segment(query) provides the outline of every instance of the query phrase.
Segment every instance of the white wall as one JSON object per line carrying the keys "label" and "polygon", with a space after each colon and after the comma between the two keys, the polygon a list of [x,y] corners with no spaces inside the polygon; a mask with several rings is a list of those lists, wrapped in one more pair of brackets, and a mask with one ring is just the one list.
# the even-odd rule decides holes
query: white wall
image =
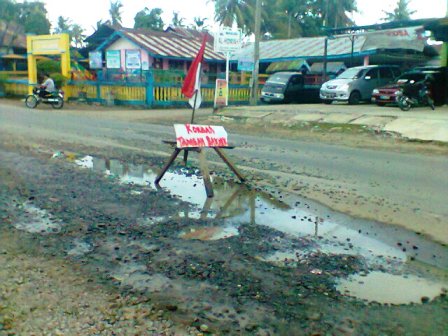
{"label": "white wall", "polygon": [[152,67],[153,61],[153,57],[149,56],[147,52],[139,47],[139,46],[128,40],[123,38],[121,38],[109,46],[106,50],[120,50],[121,66],[122,69],[126,69],[126,64],[125,60],[126,54],[126,50],[140,50],[142,65],[144,62],[148,62],[149,67]]}

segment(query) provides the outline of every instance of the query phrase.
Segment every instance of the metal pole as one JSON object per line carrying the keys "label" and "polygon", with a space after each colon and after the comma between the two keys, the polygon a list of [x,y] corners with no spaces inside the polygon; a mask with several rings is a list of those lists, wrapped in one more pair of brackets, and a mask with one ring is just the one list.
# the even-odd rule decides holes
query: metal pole
{"label": "metal pole", "polygon": [[255,36],[254,49],[254,69],[252,73],[252,89],[250,103],[252,105],[256,105],[258,101],[258,86],[259,64],[259,44],[260,40],[261,12],[261,0],[256,0],[255,19],[255,28],[254,32]]}
{"label": "metal pole", "polygon": [[350,38],[351,40],[351,54],[350,63],[350,67],[353,67],[353,60],[354,46],[354,42],[355,36],[353,35],[352,34]]}
{"label": "metal pole", "polygon": [[289,12],[287,10],[288,16],[288,39],[291,38],[291,16]]}
{"label": "metal pole", "polygon": [[327,66],[328,48],[328,37],[325,37],[324,44],[324,55],[323,72],[323,77],[322,82],[328,81],[327,80]]}
{"label": "metal pole", "polygon": [[226,106],[228,105],[229,89],[229,66],[230,54],[228,51],[226,54],[226,93],[227,91],[226,98]]}

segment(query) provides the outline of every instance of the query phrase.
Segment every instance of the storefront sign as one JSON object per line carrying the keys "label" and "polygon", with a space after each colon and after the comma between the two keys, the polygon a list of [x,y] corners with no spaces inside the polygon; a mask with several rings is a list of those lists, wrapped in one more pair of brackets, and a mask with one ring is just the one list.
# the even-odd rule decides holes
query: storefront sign
{"label": "storefront sign", "polygon": [[227,137],[227,133],[222,126],[201,125],[185,124],[174,124],[174,129],[175,129],[177,148],[202,147],[215,147],[228,146]]}
{"label": "storefront sign", "polygon": [[226,53],[233,52],[241,48],[242,34],[241,29],[232,30],[231,28],[225,27],[221,27],[217,33],[215,33],[214,46],[214,51]]}
{"label": "storefront sign", "polygon": [[214,103],[214,108],[227,106],[228,98],[228,92],[227,81],[224,79],[217,79],[216,82],[215,92]]}
{"label": "storefront sign", "polygon": [[253,58],[240,58],[242,59],[238,59],[238,71],[253,71],[254,69],[254,62]]}
{"label": "storefront sign", "polygon": [[102,53],[99,51],[92,51],[94,52],[89,52],[89,65],[91,69],[101,69],[102,67]]}
{"label": "storefront sign", "polygon": [[141,55],[140,50],[126,50],[126,69],[141,69]]}
{"label": "storefront sign", "polygon": [[118,50],[107,50],[106,53],[106,65],[107,69],[119,69],[121,68],[121,64],[120,51]]}

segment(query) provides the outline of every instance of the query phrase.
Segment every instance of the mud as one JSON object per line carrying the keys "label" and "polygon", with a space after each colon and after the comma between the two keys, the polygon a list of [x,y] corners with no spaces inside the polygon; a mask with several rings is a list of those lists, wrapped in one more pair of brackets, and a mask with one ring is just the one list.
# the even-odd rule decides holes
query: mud
{"label": "mud", "polygon": [[[54,155],[52,151],[23,146],[18,142],[4,141],[0,152],[0,176],[1,260],[7,269],[26,266],[33,271],[18,276],[9,271],[0,273],[2,285],[0,312],[0,335],[23,334],[27,332],[88,335],[94,331],[101,335],[138,333],[176,335],[196,334],[271,335],[444,335],[448,329],[447,270],[447,248],[404,229],[353,219],[296,196],[253,185],[247,187],[231,182],[219,170],[212,174],[217,197],[212,203],[205,197],[202,182],[195,169],[178,167],[162,180],[162,190],[152,185],[154,170],[159,170],[164,159],[156,157],[135,156],[123,150],[110,151],[103,157],[80,146],[77,152]],[[384,300],[378,296],[368,297],[345,285],[348,280],[356,284],[379,274],[375,281],[390,281],[380,276],[386,274],[395,279],[424,279],[408,288],[418,294],[401,301]],[[40,291],[39,284],[49,282],[54,289],[41,305],[26,303]],[[85,323],[77,326],[70,316],[76,316]],[[423,281],[429,288],[418,288]],[[70,299],[61,304],[63,296]]]}

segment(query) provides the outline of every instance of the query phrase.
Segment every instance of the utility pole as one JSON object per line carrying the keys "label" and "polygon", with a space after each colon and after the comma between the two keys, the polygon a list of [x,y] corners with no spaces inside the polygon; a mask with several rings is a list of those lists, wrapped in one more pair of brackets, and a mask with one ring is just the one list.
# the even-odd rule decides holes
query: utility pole
{"label": "utility pole", "polygon": [[261,11],[261,0],[256,0],[255,17],[255,28],[254,32],[255,36],[254,51],[254,68],[252,74],[252,86],[250,101],[250,105],[256,105],[258,101],[258,86],[259,64],[259,45],[260,41]]}

